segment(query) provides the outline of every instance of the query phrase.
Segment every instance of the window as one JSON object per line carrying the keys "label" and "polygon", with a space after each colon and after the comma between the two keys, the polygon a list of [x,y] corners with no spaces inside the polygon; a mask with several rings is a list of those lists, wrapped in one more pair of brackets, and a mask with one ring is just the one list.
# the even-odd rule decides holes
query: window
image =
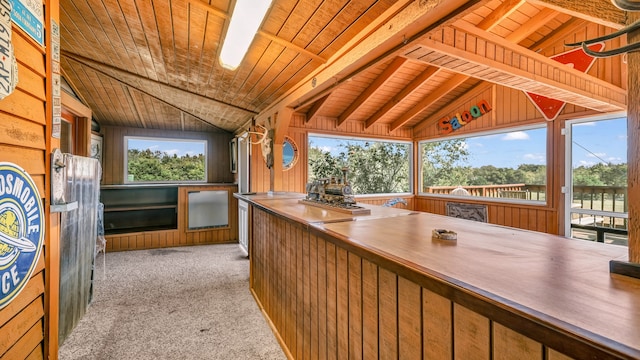
{"label": "window", "polygon": [[421,174],[421,193],[448,195],[476,196],[527,201],[546,201],[546,127],[511,129],[507,132],[497,132],[476,136],[449,138],[447,140],[425,141],[419,143]]}
{"label": "window", "polygon": [[411,184],[411,162],[412,146],[410,142],[391,141],[310,135],[308,139],[309,143],[308,160],[308,181],[335,176],[342,179],[342,168],[348,169],[347,177],[353,191],[356,195],[371,194],[385,194],[408,193],[412,191]]}
{"label": "window", "polygon": [[125,150],[125,183],[156,182],[205,182],[207,178],[206,171],[206,164],[207,142],[203,140],[190,140],[159,138],[129,137],[124,138]]}

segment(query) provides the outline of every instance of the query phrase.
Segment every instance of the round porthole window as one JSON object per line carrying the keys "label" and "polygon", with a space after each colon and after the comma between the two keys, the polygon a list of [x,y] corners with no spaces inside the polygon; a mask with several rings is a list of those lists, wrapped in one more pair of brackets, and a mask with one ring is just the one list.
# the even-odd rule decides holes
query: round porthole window
{"label": "round porthole window", "polygon": [[291,137],[285,136],[283,144],[283,170],[289,170],[294,166],[298,159],[298,149],[296,144]]}

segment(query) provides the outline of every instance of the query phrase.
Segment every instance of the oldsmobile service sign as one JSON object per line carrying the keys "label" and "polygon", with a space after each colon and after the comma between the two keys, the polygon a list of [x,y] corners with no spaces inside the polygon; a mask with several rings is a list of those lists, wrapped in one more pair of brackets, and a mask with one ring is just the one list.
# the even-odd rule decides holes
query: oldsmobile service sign
{"label": "oldsmobile service sign", "polygon": [[42,201],[38,190],[32,178],[21,168],[14,164],[6,162],[0,162],[0,308],[4,307],[12,301],[26,285],[36,266],[42,250],[44,237],[43,219],[44,215]]}

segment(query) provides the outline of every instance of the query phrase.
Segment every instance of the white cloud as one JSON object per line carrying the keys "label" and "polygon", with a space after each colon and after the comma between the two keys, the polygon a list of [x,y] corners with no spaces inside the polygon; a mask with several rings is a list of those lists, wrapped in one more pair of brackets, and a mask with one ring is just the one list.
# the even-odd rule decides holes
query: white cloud
{"label": "white cloud", "polygon": [[596,124],[596,122],[586,122],[582,123],[575,124],[572,126],[595,126]]}
{"label": "white cloud", "polygon": [[318,147],[321,151],[326,152],[330,152],[334,149],[332,147],[328,146],[322,146]]}
{"label": "white cloud", "polygon": [[173,156],[175,154],[179,154],[180,152],[180,150],[176,149],[167,149],[169,150],[165,150],[164,152],[171,156]]}
{"label": "white cloud", "polygon": [[535,154],[529,153],[523,155],[524,160],[528,161],[532,161],[535,163],[545,163],[546,159],[545,160],[545,155],[541,154]]}
{"label": "white cloud", "polygon": [[526,133],[522,131],[515,131],[517,132],[512,132],[505,134],[502,138],[502,140],[508,141],[515,140],[528,140],[530,136]]}
{"label": "white cloud", "polygon": [[578,166],[583,166],[588,167],[592,166],[596,164],[596,162],[587,161],[583,160],[581,160],[578,162]]}

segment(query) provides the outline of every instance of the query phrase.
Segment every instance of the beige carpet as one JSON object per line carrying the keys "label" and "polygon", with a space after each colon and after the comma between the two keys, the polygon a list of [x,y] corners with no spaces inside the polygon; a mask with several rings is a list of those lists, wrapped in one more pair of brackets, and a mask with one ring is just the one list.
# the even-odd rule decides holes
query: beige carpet
{"label": "beige carpet", "polygon": [[236,244],[223,244],[138,251],[107,253],[106,258],[106,276],[102,271],[102,253],[98,258],[94,298],[85,316],[60,348],[59,355],[61,360],[82,359],[155,359],[287,359],[249,291],[249,263]]}

